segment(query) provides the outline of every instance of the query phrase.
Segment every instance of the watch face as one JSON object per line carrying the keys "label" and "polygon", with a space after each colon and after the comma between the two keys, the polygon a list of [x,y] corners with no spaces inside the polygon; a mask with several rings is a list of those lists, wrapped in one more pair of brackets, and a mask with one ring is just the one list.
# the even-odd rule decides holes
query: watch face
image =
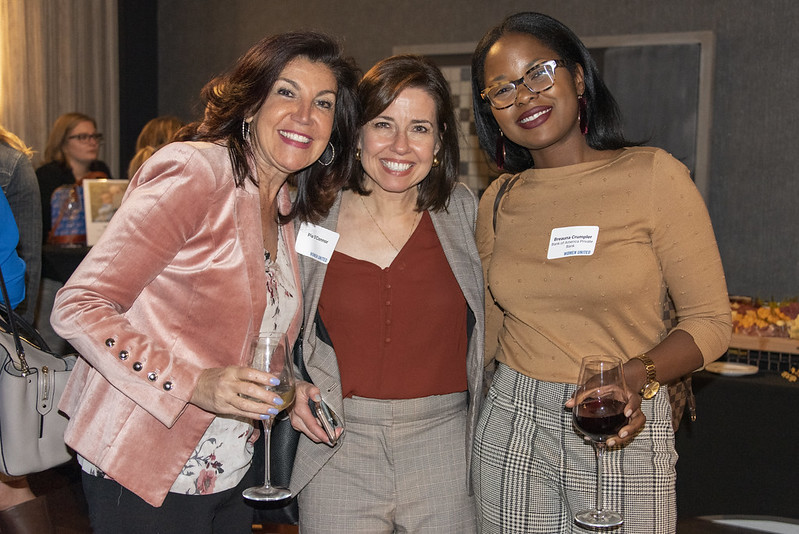
{"label": "watch face", "polygon": [[653,381],[647,383],[644,387],[642,397],[645,399],[650,399],[654,397],[658,393],[660,386],[659,382]]}

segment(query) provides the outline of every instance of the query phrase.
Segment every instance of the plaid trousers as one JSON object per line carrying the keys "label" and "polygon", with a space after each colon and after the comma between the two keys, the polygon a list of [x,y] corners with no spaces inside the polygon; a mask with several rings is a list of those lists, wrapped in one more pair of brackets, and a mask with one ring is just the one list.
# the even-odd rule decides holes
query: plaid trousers
{"label": "plaid trousers", "polygon": [[[500,363],[488,393],[476,431],[472,474],[478,505],[479,520],[483,534],[585,533],[590,532],[573,521],[573,513],[596,506],[596,459],[592,445],[577,435],[573,428],[571,413],[562,406],[573,394],[576,385],[541,381],[525,376]],[[609,532],[634,534],[657,533],[674,533],[676,528],[676,454],[667,392],[663,389],[653,400],[643,402],[642,408],[647,418],[646,426],[629,444],[606,451],[603,463],[603,497],[605,506],[624,515],[624,525]]]}

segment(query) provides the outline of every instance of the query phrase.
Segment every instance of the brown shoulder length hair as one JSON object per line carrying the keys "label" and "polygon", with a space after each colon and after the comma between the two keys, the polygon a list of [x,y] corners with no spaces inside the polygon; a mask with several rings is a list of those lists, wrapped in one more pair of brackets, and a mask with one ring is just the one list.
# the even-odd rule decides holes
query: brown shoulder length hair
{"label": "brown shoulder length hair", "polygon": [[43,163],[56,162],[62,165],[67,164],[63,149],[68,137],[77,125],[83,122],[90,122],[97,128],[96,121],[91,117],[82,113],[74,112],[61,115],[57,118],[52,127],[49,134],[47,144],[45,149]]}
{"label": "brown shoulder length hair", "polygon": [[297,192],[290,213],[280,218],[283,223],[296,217],[305,221],[317,221],[327,214],[336,196],[354,167],[354,152],[356,144],[358,107],[356,93],[358,71],[353,60],[343,56],[341,48],[337,41],[321,32],[299,31],[275,35],[262,39],[239,58],[228,74],[213,79],[201,90],[206,106],[203,122],[189,125],[178,133],[177,140],[192,140],[216,142],[227,146],[237,186],[242,187],[246,179],[257,185],[257,175],[251,166],[253,151],[242,135],[242,123],[245,118],[254,115],[266,99],[287,64],[300,56],[329,67],[337,82],[337,89],[333,128],[330,139],[335,151],[335,158],[328,167],[318,161],[290,177],[291,183],[296,186]]}
{"label": "brown shoulder length hair", "polygon": [[[427,58],[414,55],[397,55],[379,61],[364,75],[358,87],[358,92],[361,109],[360,127],[381,114],[406,88],[418,88],[427,92],[435,102],[437,126],[441,141],[441,148],[436,156],[440,164],[432,168],[426,177],[418,185],[417,211],[445,209],[450,195],[458,180],[459,158],[458,131],[448,84],[439,68]],[[347,188],[361,195],[367,194],[364,188],[366,177],[362,167],[358,165],[347,184]]]}

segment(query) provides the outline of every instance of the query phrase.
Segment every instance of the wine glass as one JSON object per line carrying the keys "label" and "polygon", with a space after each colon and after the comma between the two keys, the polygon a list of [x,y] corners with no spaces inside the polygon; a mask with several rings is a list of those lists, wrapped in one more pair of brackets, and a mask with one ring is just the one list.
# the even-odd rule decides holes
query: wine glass
{"label": "wine glass", "polygon": [[[271,332],[266,333],[262,332],[253,338],[251,347],[253,356],[251,367],[272,374],[280,380],[280,385],[265,387],[283,399],[283,404],[278,407],[280,411],[288,409],[293,403],[295,394],[295,382],[290,348],[286,334]],[[265,464],[265,480],[263,485],[249,488],[243,491],[243,496],[247,499],[258,501],[275,501],[285,499],[293,496],[288,488],[272,486],[270,482],[270,434],[273,422],[273,417],[262,420],[264,432]]]}
{"label": "wine glass", "polygon": [[614,355],[586,356],[582,361],[577,389],[574,395],[573,420],[575,427],[592,441],[595,450],[597,467],[596,508],[578,512],[575,516],[576,522],[587,527],[600,528],[617,526],[623,524],[623,518],[620,513],[603,508],[602,491],[602,461],[607,438],[618,433],[628,420],[624,413],[628,399],[623,371],[623,362]]}

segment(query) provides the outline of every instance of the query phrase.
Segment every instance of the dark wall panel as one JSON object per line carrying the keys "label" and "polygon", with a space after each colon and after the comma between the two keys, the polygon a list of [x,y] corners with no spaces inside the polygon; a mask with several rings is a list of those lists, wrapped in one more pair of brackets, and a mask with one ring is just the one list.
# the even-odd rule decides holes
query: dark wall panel
{"label": "dark wall panel", "polygon": [[125,178],[128,164],[135,152],[135,143],[141,129],[146,122],[158,114],[158,49],[157,0],[118,0],[119,42],[120,129],[120,178]]}

